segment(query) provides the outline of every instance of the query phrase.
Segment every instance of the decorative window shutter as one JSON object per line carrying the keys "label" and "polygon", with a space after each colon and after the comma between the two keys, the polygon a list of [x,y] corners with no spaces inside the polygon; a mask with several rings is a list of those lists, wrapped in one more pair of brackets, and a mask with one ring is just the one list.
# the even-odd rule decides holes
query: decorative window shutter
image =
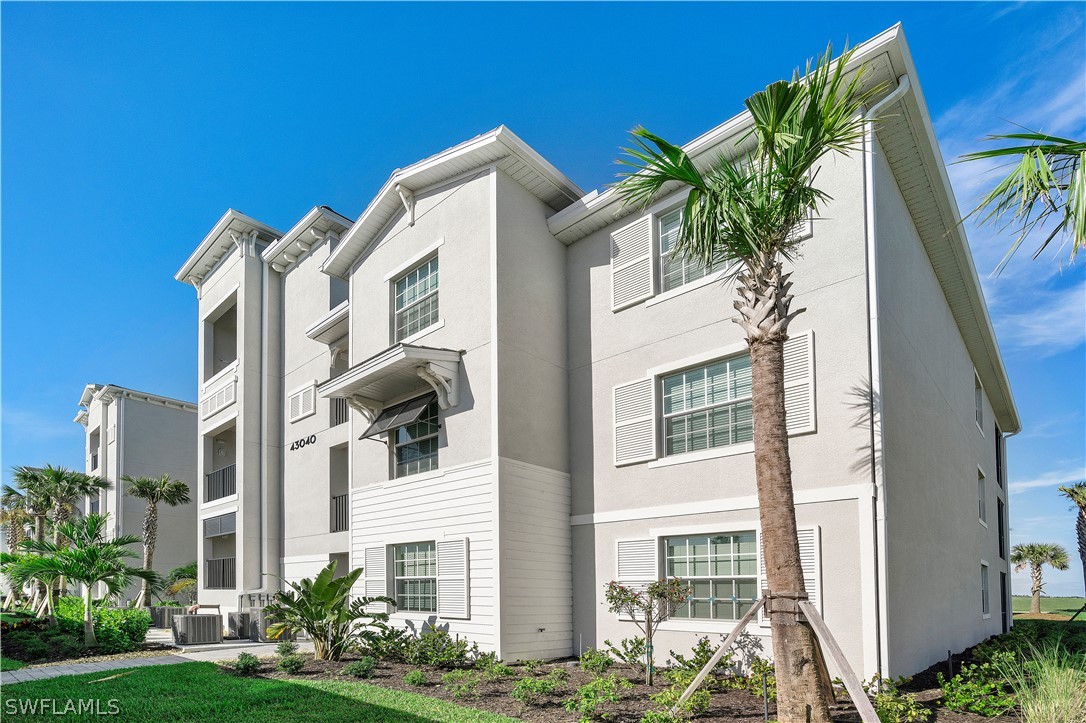
{"label": "decorative window shutter", "polygon": [[469,564],[468,537],[436,542],[437,568],[437,613],[441,618],[458,619],[470,619]]}
{"label": "decorative window shutter", "polygon": [[809,331],[788,338],[784,345],[784,385],[786,420],[789,435],[808,433],[816,431],[814,368],[814,344],[813,331]]}
{"label": "decorative window shutter", "polygon": [[301,396],[301,414],[304,415],[312,414],[315,410],[315,389],[313,386],[302,391]]}
{"label": "decorative window shutter", "polygon": [[315,413],[315,404],[316,384],[311,385],[292,394],[288,398],[288,413],[290,421],[294,422],[311,415]]}
{"label": "decorative window shutter", "polygon": [[612,311],[620,310],[652,296],[654,291],[653,254],[653,216],[647,215],[611,234]]}
{"label": "decorative window shutter", "polygon": [[656,459],[656,436],[655,432],[656,398],[654,379],[650,377],[633,382],[616,386],[613,390],[614,428],[615,451],[614,456],[616,466]]}
{"label": "decorative window shutter", "polygon": [[[366,597],[388,596],[387,577],[387,555],[385,545],[364,548],[363,576],[364,582],[363,592]],[[384,603],[374,603],[366,607],[368,612],[388,612],[388,605]]]}
{"label": "decorative window shutter", "polygon": [[[806,528],[797,528],[797,534],[800,551],[800,559],[803,572],[804,584],[809,600],[821,614],[823,612],[821,587],[820,526]],[[767,587],[764,553],[761,542],[761,533],[759,533],[759,591]],[[759,613],[760,620],[764,622],[768,620],[763,608]]]}
{"label": "decorative window shutter", "polygon": [[116,424],[109,426],[107,430],[107,443],[113,443],[116,438]]}
{"label": "decorative window shutter", "polygon": [[[616,555],[617,581],[624,585],[637,589],[644,589],[650,583],[658,579],[658,561],[657,540],[653,538],[634,540],[619,540],[616,544]],[[618,618],[623,621],[631,621],[634,619],[627,614],[619,613]]]}

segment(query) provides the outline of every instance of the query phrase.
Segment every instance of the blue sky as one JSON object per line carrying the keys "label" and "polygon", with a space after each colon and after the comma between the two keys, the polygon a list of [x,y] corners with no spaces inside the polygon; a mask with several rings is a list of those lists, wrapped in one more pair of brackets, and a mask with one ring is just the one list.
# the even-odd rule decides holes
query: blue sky
{"label": "blue sky", "polygon": [[[327,204],[354,218],[393,170],[504,122],[586,190],[610,182],[626,130],[639,123],[676,142],[687,141],[738,112],[743,99],[833,42],[859,42],[901,20],[946,159],[973,149],[984,133],[1009,131],[1009,120],[1051,132],[1086,137],[1086,31],[1081,4],[1029,3],[587,5],[165,4],[4,4],[0,8],[2,175],[0,458],[5,481],[14,464],[83,465],[82,429],[71,421],[82,389],[87,382],[112,383],[192,400],[196,392],[196,294],[171,276],[228,206],[286,230],[314,204]],[[1007,242],[988,229],[969,229],[973,250],[1026,430],[1009,442],[1012,541],[1059,540],[1074,554],[1073,515],[1056,492],[1057,485],[1086,477],[1086,277],[1083,262],[1063,269],[1051,255],[1032,263],[1024,253],[1000,278],[989,278]],[[965,208],[992,179],[990,169],[970,164],[950,168],[959,203]],[[1076,563],[1069,572],[1048,574],[1050,594],[1082,594],[1082,575]]]}

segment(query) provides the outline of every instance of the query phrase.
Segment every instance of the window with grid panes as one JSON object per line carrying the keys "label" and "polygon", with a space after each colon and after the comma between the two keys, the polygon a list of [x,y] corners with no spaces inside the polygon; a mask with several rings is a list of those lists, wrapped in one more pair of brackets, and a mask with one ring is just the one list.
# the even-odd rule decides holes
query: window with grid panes
{"label": "window with grid panes", "polygon": [[749,355],[742,355],[671,375],[662,378],[662,399],[664,426],[664,448],[667,456],[753,441],[751,394],[751,372]]}
{"label": "window with grid panes", "polygon": [[395,545],[395,593],[398,612],[436,612],[437,590],[436,581],[437,571],[436,546],[433,541]]}
{"label": "window with grid panes", "polygon": [[690,599],[676,608],[671,617],[677,619],[738,620],[751,608],[758,597],[758,571],[756,533],[749,531],[723,534],[666,538],[665,543],[665,562],[667,576],[682,578],[691,585],[692,593]]}
{"label": "window with grid panes", "polygon": [[682,218],[682,209],[680,208],[663,215],[659,219],[659,234],[661,277],[663,290],[668,291],[704,277],[711,269],[696,259],[689,260],[672,252],[678,241]]}
{"label": "window with grid panes", "polygon": [[435,256],[409,272],[395,282],[395,312],[396,342],[406,338],[430,326],[438,321],[438,258]]}
{"label": "window with grid panes", "polygon": [[396,428],[391,436],[394,441],[395,471],[396,478],[433,470],[438,468],[438,453],[439,407],[435,398],[428,406],[416,422]]}

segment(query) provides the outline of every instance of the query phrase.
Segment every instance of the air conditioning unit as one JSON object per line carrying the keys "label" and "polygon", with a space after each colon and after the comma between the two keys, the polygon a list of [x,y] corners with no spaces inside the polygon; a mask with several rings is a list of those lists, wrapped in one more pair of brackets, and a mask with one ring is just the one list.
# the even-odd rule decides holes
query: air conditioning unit
{"label": "air conditioning unit", "polygon": [[229,612],[227,622],[227,637],[233,639],[248,639],[251,633],[250,628],[250,614],[246,612]]}
{"label": "air conditioning unit", "polygon": [[189,645],[221,643],[223,639],[222,630],[222,616],[218,614],[174,615],[172,626],[174,641],[178,645]]}
{"label": "air conditioning unit", "polygon": [[254,607],[249,609],[249,616],[250,640],[261,642],[275,642],[294,639],[292,635],[284,634],[277,638],[270,637],[267,632],[267,628],[277,621],[265,612],[266,608],[260,607],[258,608]]}
{"label": "air conditioning unit", "polygon": [[149,610],[152,616],[152,626],[156,628],[173,628],[173,620],[176,615],[184,613],[185,608],[178,606],[152,606]]}

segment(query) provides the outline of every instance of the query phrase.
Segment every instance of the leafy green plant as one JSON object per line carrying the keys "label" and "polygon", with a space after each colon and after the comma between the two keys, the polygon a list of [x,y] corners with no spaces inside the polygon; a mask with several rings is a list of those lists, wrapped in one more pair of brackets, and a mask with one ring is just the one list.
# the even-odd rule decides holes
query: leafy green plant
{"label": "leafy green plant", "polygon": [[406,662],[409,651],[414,644],[415,638],[402,629],[389,626],[379,626],[365,642],[359,646],[363,648],[374,656],[381,660],[388,660],[400,662]]}
{"label": "leafy green plant", "polygon": [[1086,719],[1086,655],[1072,652],[1056,642],[1049,642],[1041,646],[1031,645],[1022,651],[1022,660],[997,662],[997,666],[1008,682],[1018,702],[1020,719],[1025,723],[1080,723]]}
{"label": "leafy green plant", "polygon": [[446,673],[441,677],[441,681],[447,690],[452,693],[455,698],[459,698],[477,695],[480,676],[477,671],[462,669],[457,669]]}
{"label": "leafy green plant", "polygon": [[516,676],[516,671],[511,667],[498,662],[495,662],[480,670],[484,677],[489,680],[498,680],[504,678]]}
{"label": "leafy green plant", "polygon": [[542,660],[534,659],[532,660],[522,661],[522,666],[529,675],[536,675],[542,672],[545,663]]}
{"label": "leafy green plant", "polygon": [[290,640],[283,640],[278,643],[276,647],[276,653],[281,657],[285,657],[296,653],[298,649],[298,645],[294,642]]}
{"label": "leafy green plant", "polygon": [[553,669],[548,673],[547,677],[562,682],[568,681],[570,677],[569,671],[564,667],[558,667]]}
{"label": "leafy green plant", "polygon": [[446,631],[432,628],[425,631],[408,645],[405,652],[405,660],[408,664],[447,669],[465,668],[471,666],[474,658],[479,657],[478,647],[470,644],[466,638],[455,638]]}
{"label": "leafy green plant", "polygon": [[313,642],[315,659],[338,661],[353,644],[365,644],[377,636],[376,630],[387,622],[389,614],[368,612],[366,608],[373,603],[380,602],[395,605],[394,601],[386,597],[351,597],[351,589],[362,573],[362,568],[357,568],[340,577],[335,577],[336,561],[331,561],[314,579],[304,578],[297,582],[288,582],[290,590],[276,592],[272,603],[265,608],[266,615],[276,621],[267,627],[269,635],[274,638],[304,631]]}
{"label": "leafy green plant", "polygon": [[912,696],[901,692],[900,687],[912,680],[907,677],[899,677],[895,679],[883,679],[880,686],[880,679],[876,676],[862,684],[864,689],[869,695],[874,691],[872,703],[876,713],[882,723],[921,723],[930,717],[931,712],[920,703]]}
{"label": "leafy green plant", "polygon": [[603,675],[614,663],[614,659],[607,653],[601,650],[592,648],[588,648],[580,655],[579,660],[581,668],[596,675]]}
{"label": "leafy green plant", "polygon": [[678,715],[671,714],[669,710],[648,710],[641,716],[640,723],[680,723],[684,718]]}
{"label": "leafy green plant", "polygon": [[613,674],[603,677],[598,677],[577,689],[571,697],[563,701],[563,705],[567,711],[578,714],[581,721],[589,721],[599,718],[601,713],[600,708],[604,703],[611,703],[620,701],[622,690],[632,688],[632,684],[624,678],[620,678]]}
{"label": "leafy green plant", "polygon": [[540,678],[522,678],[516,682],[511,692],[511,697],[526,706],[536,705],[546,696],[554,693],[562,687],[562,682],[549,676]]}
{"label": "leafy green plant", "polygon": [[403,683],[416,687],[427,685],[429,681],[425,672],[420,669],[414,669],[405,674],[403,678]]}
{"label": "leafy green plant", "polygon": [[[104,653],[117,653],[135,650],[145,641],[147,633],[152,621],[150,614],[144,609],[130,608],[108,608],[99,601],[94,601],[92,607],[92,618],[98,651]],[[58,599],[55,604],[57,628],[68,635],[81,636],[85,635],[84,624],[84,601],[76,597],[66,596]]]}
{"label": "leafy green plant", "polygon": [[622,639],[617,646],[609,640],[604,640],[608,652],[613,658],[634,668],[637,673],[642,675],[645,671],[647,654],[645,637],[636,636]]}
{"label": "leafy green plant", "polygon": [[304,657],[298,654],[289,654],[281,657],[277,664],[277,668],[282,671],[293,674],[300,672],[304,667],[306,662]]}
{"label": "leafy green plant", "polygon": [[678,702],[687,686],[675,684],[657,694],[650,695],[650,699],[668,711],[677,706],[677,712],[684,717],[692,717],[703,714],[708,711],[711,700],[711,692],[704,688],[699,688],[686,700],[679,704]]}
{"label": "leafy green plant", "polygon": [[259,670],[260,666],[259,658],[253,654],[242,652],[237,656],[236,660],[231,662],[230,666],[237,674],[247,676],[255,674]]}
{"label": "leafy green plant", "polygon": [[[669,651],[669,655],[674,662],[676,667],[697,673],[705,666],[716,652],[716,648],[710,641],[709,636],[702,636],[696,642],[689,658],[673,650]],[[733,653],[729,651],[723,654],[712,672],[717,672],[731,665]]]}
{"label": "leafy green plant", "polygon": [[615,581],[608,582],[605,589],[605,597],[609,611],[630,618],[642,632],[645,642],[645,663],[643,668],[647,684],[652,686],[654,677],[653,638],[659,624],[670,616],[670,612],[689,598],[691,594],[691,588],[689,584],[677,578],[665,578],[650,583],[644,588],[627,586]]}
{"label": "leafy green plant", "polygon": [[356,678],[369,678],[373,676],[377,666],[377,660],[371,656],[364,656],[359,659],[351,662],[347,664],[340,670],[340,674]]}
{"label": "leafy green plant", "polygon": [[1008,691],[1007,683],[1000,668],[1015,664],[1015,655],[1008,651],[994,652],[987,662],[963,665],[960,673],[947,681],[941,672],[937,673],[937,680],[944,693],[944,705],[951,710],[968,711],[987,717],[1000,715],[1012,709],[1015,705],[1014,695]]}

